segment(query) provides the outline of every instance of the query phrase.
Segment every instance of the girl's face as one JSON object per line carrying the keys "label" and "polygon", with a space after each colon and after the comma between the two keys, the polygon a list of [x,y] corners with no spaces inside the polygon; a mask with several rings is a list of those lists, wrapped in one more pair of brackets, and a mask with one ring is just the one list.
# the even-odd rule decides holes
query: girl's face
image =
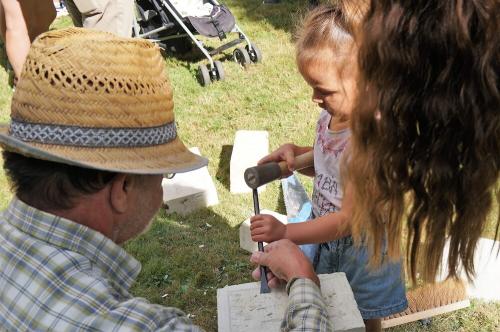
{"label": "girl's face", "polygon": [[357,91],[356,87],[357,69],[356,56],[353,54],[348,54],[335,57],[330,57],[331,60],[325,61],[317,61],[299,66],[301,74],[313,90],[312,101],[316,103],[334,117],[341,119],[348,120],[352,111]]}

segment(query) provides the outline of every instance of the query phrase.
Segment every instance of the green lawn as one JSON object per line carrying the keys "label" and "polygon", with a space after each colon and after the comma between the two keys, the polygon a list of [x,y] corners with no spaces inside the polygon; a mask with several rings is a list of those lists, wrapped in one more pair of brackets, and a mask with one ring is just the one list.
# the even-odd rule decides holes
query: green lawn
{"label": "green lawn", "polygon": [[[159,304],[178,307],[190,314],[194,321],[209,331],[217,330],[216,289],[232,284],[249,282],[251,269],[247,254],[239,249],[238,225],[253,212],[251,194],[234,195],[229,192],[229,164],[235,132],[240,129],[269,131],[270,150],[289,140],[304,145],[312,143],[315,123],[318,112],[310,100],[310,92],[295,68],[292,36],[295,25],[304,11],[306,1],[290,0],[277,5],[261,5],[261,1],[241,0],[225,1],[236,16],[239,25],[262,51],[264,62],[244,70],[230,60],[230,53],[222,57],[227,79],[202,89],[195,80],[196,69],[199,63],[167,58],[165,62],[174,90],[175,111],[180,135],[188,146],[196,146],[210,159],[209,170],[218,191],[220,204],[184,217],[159,213],[149,233],[127,244],[125,248],[142,262],[143,269],[132,293]],[[422,327],[417,323],[395,328],[390,331],[500,331],[500,303],[484,303],[473,301],[473,306],[469,309],[434,319],[430,327]],[[278,183],[272,183],[260,196],[262,208],[285,212]],[[0,68],[0,120],[7,120],[12,91],[7,84],[7,74]],[[6,207],[10,194],[3,172],[0,176],[0,206]],[[53,28],[60,28],[71,24],[68,18],[56,20]],[[491,217],[491,226],[484,236],[493,237],[494,232],[493,223],[497,215],[497,209]],[[312,184],[303,178],[308,190]]]}

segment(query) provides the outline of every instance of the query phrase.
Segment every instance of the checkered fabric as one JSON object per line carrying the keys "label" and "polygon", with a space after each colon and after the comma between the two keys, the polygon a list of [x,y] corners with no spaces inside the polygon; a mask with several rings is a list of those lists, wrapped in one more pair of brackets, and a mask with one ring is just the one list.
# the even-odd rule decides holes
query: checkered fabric
{"label": "checkered fabric", "polygon": [[308,279],[291,279],[287,285],[287,290],[289,297],[288,307],[281,325],[281,331],[295,331],[306,332],[315,331],[328,332],[333,331],[332,324],[329,319],[327,309],[319,288],[314,282]]}
{"label": "checkered fabric", "polygon": [[[201,331],[199,327],[194,326],[179,309],[152,304],[142,298],[133,297],[128,291],[141,269],[140,263],[105,236],[84,226],[36,209],[15,198],[0,217],[0,331]],[[289,303],[282,325],[282,331],[332,331],[325,305],[319,289],[312,281],[305,279],[296,279],[288,283]]]}
{"label": "checkered fabric", "polygon": [[0,226],[0,331],[200,331],[180,310],[153,304],[142,298],[133,297],[128,291],[141,269],[140,263],[109,239],[99,233],[79,224],[41,211],[29,206],[17,199],[13,199],[6,211],[1,215]]}

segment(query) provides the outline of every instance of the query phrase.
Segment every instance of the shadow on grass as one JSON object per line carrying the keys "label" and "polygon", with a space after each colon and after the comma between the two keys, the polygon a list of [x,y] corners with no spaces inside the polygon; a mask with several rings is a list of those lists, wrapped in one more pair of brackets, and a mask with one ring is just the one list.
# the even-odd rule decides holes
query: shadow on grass
{"label": "shadow on grass", "polygon": [[[189,37],[185,37],[187,38],[183,38],[184,42],[190,44],[190,50],[185,52],[175,52],[161,48],[162,57],[166,58],[174,58],[182,61],[197,62],[206,58],[202,51],[193,43]],[[205,48],[209,53],[214,48],[206,46]],[[168,49],[168,45],[167,48]]]}
{"label": "shadow on grass", "polygon": [[223,145],[219,157],[219,165],[216,174],[216,179],[230,192],[230,163],[233,146],[231,145]]}
{"label": "shadow on grass", "polygon": [[228,224],[228,220],[209,209],[203,209],[185,217],[175,214],[167,215],[164,211],[160,212],[148,232],[126,244],[125,249],[142,263],[143,268],[132,290],[133,295],[144,297],[153,302],[168,306],[173,306],[193,315],[192,320],[209,331],[217,331],[216,306],[216,290],[227,285],[239,283],[243,280],[251,281],[250,273],[252,269],[247,254],[240,250],[239,243],[238,228],[231,228]]}
{"label": "shadow on grass", "polygon": [[241,9],[247,19],[258,22],[259,21],[265,21],[277,29],[289,32],[293,32],[301,18],[309,9],[308,1],[300,0],[281,0],[281,2],[276,4],[264,4],[262,0],[233,0],[231,1],[226,1],[226,3],[230,9]]}

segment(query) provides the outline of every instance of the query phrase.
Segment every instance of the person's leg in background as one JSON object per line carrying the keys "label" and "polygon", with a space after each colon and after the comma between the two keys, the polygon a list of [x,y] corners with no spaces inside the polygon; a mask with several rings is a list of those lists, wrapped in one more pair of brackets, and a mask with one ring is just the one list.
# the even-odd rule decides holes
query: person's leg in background
{"label": "person's leg in background", "polygon": [[135,4],[134,0],[66,0],[66,6],[75,26],[110,32],[123,37],[132,37],[132,30],[135,20]]}
{"label": "person's leg in background", "polygon": [[50,26],[56,17],[56,9],[52,0],[21,0],[21,8],[26,21],[29,35],[31,43],[37,37],[41,34],[49,30]]}
{"label": "person's leg in background", "polygon": [[52,0],[24,0],[21,2],[17,0],[0,0],[2,11],[2,22],[0,22],[1,34],[4,40],[7,54],[10,63],[13,69],[16,81],[20,74],[32,41],[41,33],[47,31],[56,14]]}
{"label": "person's leg in background", "polygon": [[82,15],[76,6],[73,0],[65,0],[65,5],[69,15],[71,18],[75,27],[83,27],[82,16]]}
{"label": "person's leg in background", "polygon": [[[122,37],[132,37],[132,29],[135,17],[135,4],[134,0],[115,0],[113,1],[103,1],[105,4],[102,9],[102,13],[99,18],[94,18],[88,17],[83,20],[85,21],[89,20],[89,24],[95,29],[111,32]],[[86,27],[88,23],[84,22],[84,27]]]}
{"label": "person's leg in background", "polygon": [[381,319],[379,318],[375,319],[372,319],[364,320],[365,326],[367,332],[377,332],[382,331]]}
{"label": "person's leg in background", "polygon": [[18,78],[20,74],[30,46],[30,40],[24,16],[19,1],[15,0],[1,0],[3,12],[2,37],[3,35],[6,49],[7,56],[14,72],[15,77]]}
{"label": "person's leg in background", "polygon": [[9,85],[13,86],[12,85],[13,75],[12,69],[9,63],[5,44],[5,37],[6,27],[5,22],[4,11],[1,2],[0,3],[0,32],[1,46],[0,54],[1,58],[0,60],[0,64],[5,70],[9,75]]}

